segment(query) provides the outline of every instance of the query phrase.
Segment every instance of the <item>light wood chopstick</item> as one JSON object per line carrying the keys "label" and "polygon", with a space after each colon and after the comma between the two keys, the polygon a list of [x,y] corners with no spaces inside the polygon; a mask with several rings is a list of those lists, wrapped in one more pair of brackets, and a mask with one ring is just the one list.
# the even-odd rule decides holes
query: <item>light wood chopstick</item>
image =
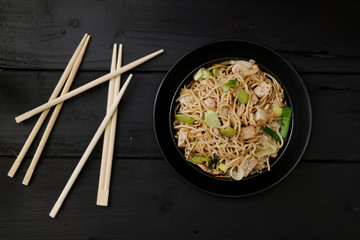
{"label": "light wood chopstick", "polygon": [[[97,201],[97,205],[102,205],[102,195],[103,197],[102,191],[104,187],[105,176],[107,163],[107,159],[109,144],[109,139],[111,127],[111,122],[109,122],[106,127],[104,134],[104,137],[102,153],[101,164],[99,178],[98,190]],[[115,78],[114,78],[109,81],[108,93],[107,106],[107,113],[113,101],[114,95],[114,90]],[[117,63],[117,44],[114,44],[111,65],[111,72],[115,71],[117,66],[116,61]]]}
{"label": "light wood chopstick", "polygon": [[31,110],[16,117],[15,119],[17,123],[25,120],[46,109],[66,100],[79,94],[106,81],[110,80],[110,79],[131,69],[143,63],[160,54],[165,50],[162,49],[143,57],[133,62],[128,64],[113,72],[107,74],[92,81],[57,98],[50,101]]}
{"label": "light wood chopstick", "polygon": [[[108,205],[108,201],[110,188],[110,184],[112,167],[114,150],[115,142],[116,127],[117,123],[117,118],[118,108],[116,108],[111,120],[111,128],[109,140],[109,149],[107,158],[107,165],[106,170],[104,187],[105,193],[106,194],[104,198],[106,201],[106,206]],[[115,81],[114,92],[114,96],[118,93],[120,89],[121,79],[121,75],[120,75],[116,77]],[[120,45],[119,51],[118,55],[117,68],[120,68],[122,63],[122,58],[121,60],[122,52],[122,45]]]}
{"label": "light wood chopstick", "polygon": [[[51,133],[51,132],[63,105],[63,101],[62,103],[57,104],[52,114],[47,126],[41,139],[37,149],[32,160],[24,178],[22,183],[25,185],[28,185],[30,181],[43,150]],[[88,35],[84,44],[77,58],[69,76],[62,91],[61,95],[65,94],[69,91],[77,72],[79,67],[81,63],[90,38],[90,36]]]}
{"label": "light wood chopstick", "polygon": [[[14,176],[25,156],[27,152],[35,138],[40,129],[48,114],[50,109],[45,109],[42,113],[36,123],[27,139],[18,156],[17,157],[8,173],[9,178],[10,177],[14,177]],[[86,33],[77,47],[68,64],[66,67],[55,88],[49,99],[49,101],[54,99],[57,97],[66,81],[74,64],[76,59],[79,54],[82,47],[88,35]]]}
{"label": "light wood chopstick", "polygon": [[95,146],[102,134],[106,126],[111,118],[117,107],[126,89],[132,78],[132,74],[130,74],[120,91],[117,95],[109,111],[104,118],[95,134],[84,153],[68,181],[58,199],[54,205],[49,215],[50,217],[55,218],[63,203],[66,197],[83,167],[90,155]]}
{"label": "light wood chopstick", "polygon": [[[118,109],[116,109],[108,125],[109,126],[110,124],[110,133],[108,141],[107,157],[104,178],[104,182],[102,186],[102,189],[98,188],[98,194],[97,205],[106,206],[108,206],[108,203],[110,187],[111,174],[113,158],[114,151],[117,120],[117,115]],[[113,99],[119,91],[121,82],[121,75],[118,75],[115,79],[114,81],[113,94],[112,93]],[[118,51],[117,64],[116,68],[118,69],[121,67],[122,63],[122,44],[120,44],[119,47]]]}

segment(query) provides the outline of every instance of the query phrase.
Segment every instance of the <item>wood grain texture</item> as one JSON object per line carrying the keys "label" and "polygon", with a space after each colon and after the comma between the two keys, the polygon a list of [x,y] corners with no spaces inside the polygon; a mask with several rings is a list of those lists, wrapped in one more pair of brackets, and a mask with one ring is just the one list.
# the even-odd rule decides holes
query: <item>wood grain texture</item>
{"label": "wood grain texture", "polygon": [[[289,2],[275,4],[265,1],[261,3],[248,1],[240,4],[234,0],[228,0],[221,2],[211,0],[171,2],[162,0],[150,1],[88,1],[84,7],[81,0],[71,1],[71,7],[60,1],[19,1],[5,0],[0,3],[0,14],[2,18],[0,26],[0,66],[36,69],[62,69],[78,40],[86,31],[93,36],[83,69],[102,70],[108,69],[113,42],[122,42],[125,46],[124,62],[128,62],[148,52],[163,48],[169,52],[150,69],[166,69],[185,53],[205,43],[222,39],[235,38],[258,42],[279,51],[285,52],[291,55],[304,54],[308,59],[320,64],[310,64],[311,71],[319,71],[325,62],[335,67],[337,71],[344,71],[343,67],[359,72],[360,60],[360,36],[357,24],[360,20],[360,7],[358,2],[330,3],[324,4],[317,2],[302,5]],[[305,61],[293,62],[301,69],[309,66]],[[342,65],[337,59],[346,60]],[[150,65],[146,64],[142,68],[149,69]]]}
{"label": "wood grain texture", "polygon": [[[13,190],[7,194],[7,198],[0,198],[2,209],[0,221],[0,233],[3,239],[141,239],[150,237],[160,239],[286,239],[291,235],[291,239],[356,239],[360,237],[358,229],[360,222],[360,196],[358,192],[360,185],[360,164],[340,164],[302,163],[282,182],[263,193],[243,198],[226,198],[214,196],[200,191],[183,181],[169,166],[165,161],[144,161],[135,159],[114,161],[112,188],[109,208],[95,206],[100,159],[90,158],[56,220],[47,217],[51,208],[77,161],[73,159],[65,165],[62,159],[47,159],[34,178],[31,188],[26,188],[16,181],[5,176],[6,169],[11,163],[11,158],[0,158],[0,191],[5,193],[10,186]],[[334,178],[334,173],[343,171],[348,173]],[[351,188],[347,187],[351,181]]]}
{"label": "wood grain texture", "polygon": [[[160,155],[154,135],[152,124],[152,107],[158,85],[161,80],[163,75],[151,74],[134,74],[134,79],[132,84],[130,84],[119,107],[117,135],[115,153],[124,156],[123,154],[133,157],[160,157]],[[53,154],[65,157],[77,157],[81,155],[97,128],[105,114],[107,93],[107,84],[103,84],[98,87],[65,102],[61,113],[50,137],[43,156],[48,156]],[[8,86],[9,92],[14,86],[12,96],[0,94],[4,109],[17,108],[19,112],[23,111],[31,106],[25,103],[39,104],[46,101],[46,96],[53,86],[47,81],[48,86],[42,81],[36,79],[46,79],[51,82],[52,77],[57,76],[52,72],[44,72],[40,73],[32,72],[14,72],[17,77],[4,76],[4,79],[9,79]],[[33,125],[34,119],[30,119],[23,124],[15,124],[13,117],[18,113],[7,112],[7,115],[1,115],[0,123],[9,127],[0,132],[5,136],[0,140],[0,146],[2,146],[2,153],[13,154],[12,152],[17,152]],[[25,90],[25,86],[21,89],[14,87],[21,83],[25,78],[37,84],[34,88],[39,89],[39,93],[33,93],[28,100],[23,101],[17,97]],[[102,74],[103,73],[79,73],[77,78],[72,87],[75,88]],[[101,144],[94,151],[97,157],[101,155]],[[30,149],[29,156],[33,154],[32,149]],[[18,133],[23,136],[14,137]],[[3,70],[0,74],[8,72]],[[17,138],[20,142],[14,142]],[[6,105],[4,101],[8,101]]]}
{"label": "wood grain texture", "polygon": [[[309,2],[290,2],[276,3],[268,1],[202,0],[197,1],[93,0],[88,1],[20,0],[1,0],[0,5],[0,190],[0,239],[12,240],[29,239],[97,239],[247,239],[360,239],[360,155],[358,139],[360,132],[360,33],[358,25],[360,21],[360,2],[354,1],[333,3]],[[243,198],[224,198],[211,195],[194,188],[175,173],[163,158],[157,145],[153,129],[152,115],[154,99],[159,85],[169,68],[187,52],[207,43],[225,39],[239,39],[257,42],[273,49],[288,60],[300,74],[309,92],[313,115],[312,135],[307,149],[299,164],[285,180],[263,193]],[[107,84],[103,84],[66,102],[51,135],[30,185],[26,187],[20,183],[40,138],[35,142],[15,177],[10,179],[6,175],[36,121],[35,117],[16,125],[14,117],[47,101],[70,57],[84,33],[91,33],[92,39],[72,88],[78,87],[109,72],[112,46],[116,43],[124,43],[124,65],[163,47],[166,53],[132,70],[134,78],[120,104],[109,207],[95,206],[102,144],[97,145],[71,191],[56,219],[51,219],[48,214],[104,116],[106,107]]]}
{"label": "wood grain texture", "polygon": [[[360,153],[357,148],[358,144],[356,141],[338,141],[342,139],[356,139],[360,132],[360,86],[359,75],[329,74],[301,74],[309,92],[313,114],[313,129],[309,146],[303,158],[305,160],[345,160],[360,161]],[[157,146],[153,128],[152,115],[152,110],[157,89],[165,74],[161,73],[134,73],[134,80],[127,91],[120,105],[119,116],[119,125],[117,129],[115,152],[115,157],[136,158],[160,158],[161,154]],[[8,70],[0,72],[0,78],[4,80],[0,81],[0,106],[6,114],[0,115],[0,124],[7,127],[0,132],[0,156],[12,156],[19,151],[34,123],[34,119],[28,120],[24,123],[16,124],[13,117],[25,111],[46,101],[60,72],[46,71],[23,71]],[[106,104],[107,84],[103,84],[85,93],[67,101],[55,127],[43,154],[44,157],[80,157],[105,114]],[[84,84],[102,74],[101,72],[80,72],[74,83],[74,88]],[[95,148],[93,155],[97,157],[101,156],[101,144]],[[29,151],[29,156],[34,155],[33,148]],[[15,87],[22,84],[22,88]],[[34,88],[38,92],[32,92]],[[19,94],[24,97],[18,98]]]}

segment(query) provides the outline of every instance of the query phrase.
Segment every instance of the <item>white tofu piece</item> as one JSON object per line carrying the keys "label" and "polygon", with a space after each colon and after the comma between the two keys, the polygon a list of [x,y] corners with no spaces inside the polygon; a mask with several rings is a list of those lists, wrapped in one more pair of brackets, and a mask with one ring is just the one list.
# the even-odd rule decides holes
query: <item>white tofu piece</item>
{"label": "white tofu piece", "polygon": [[265,82],[262,82],[261,84],[254,89],[254,93],[260,98],[261,98],[268,95],[272,89],[272,86],[269,84]]}
{"label": "white tofu piece", "polygon": [[241,138],[245,140],[248,139],[252,138],[256,136],[255,128],[252,126],[247,126],[249,127],[245,127],[241,128],[241,132],[240,134]]}

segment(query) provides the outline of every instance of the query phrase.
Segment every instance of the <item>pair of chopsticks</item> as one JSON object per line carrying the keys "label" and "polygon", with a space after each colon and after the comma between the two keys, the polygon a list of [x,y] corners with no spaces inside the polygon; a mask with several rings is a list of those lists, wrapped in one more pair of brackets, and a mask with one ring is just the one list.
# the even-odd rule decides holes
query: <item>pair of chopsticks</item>
{"label": "pair of chopsticks", "polygon": [[[110,121],[107,125],[104,134],[103,148],[102,155],[99,182],[97,200],[97,205],[103,206],[107,206],[108,204],[109,191],[110,187],[111,173],[113,157],[115,141],[115,137],[117,118],[117,111],[116,109]],[[121,82],[120,80],[121,76],[119,75],[109,81],[108,95],[107,104],[107,112],[109,111],[112,104],[116,95],[119,91]],[[117,44],[114,44],[112,57],[111,68],[111,72],[112,72],[120,68],[122,63],[122,45],[120,44],[117,51]]]}
{"label": "pair of chopsticks", "polygon": [[[64,101],[109,80],[115,79],[109,82],[109,88],[107,113],[76,167],[51,211],[49,215],[54,218],[57,214],[62,204],[87,160],[106,127],[108,128],[108,136],[104,138],[103,155],[100,173],[97,204],[107,206],[114,145],[117,115],[117,107],[126,89],[132,78],[132,73],[128,78],[120,90],[120,74],[121,74],[141,64],[162,53],[162,49],[141,58],[122,67],[121,66],[122,45],[120,45],[117,60],[116,57],[116,48],[114,47],[111,72],[69,92],[70,86],[80,64],[90,37],[87,33],[83,38],[69,62],[65,70],[48,102],[41,105],[27,112],[16,117],[15,119],[17,123],[25,120],[41,112],[42,113],[24,145],[19,155],[10,170],[8,176],[13,177],[21,163],[25,155],[49,112],[49,108],[57,105],[51,118],[48,127],[45,131],[41,146],[42,149],[34,155],[34,162],[31,163],[23,183],[27,185],[29,182],[46,142]],[[63,86],[66,80],[66,83],[61,94],[61,96],[57,97]]]}
{"label": "pair of chopsticks", "polygon": [[55,204],[52,209],[49,215],[53,218],[56,216],[61,207],[63,202],[81,171],[86,162],[95,146],[105,129],[117,108],[117,104],[118,105],[126,89],[132,78],[132,74],[130,74],[120,91],[116,96],[113,102],[106,115],[92,139],[84,153],[82,157],[79,161],[76,167],[64,188]]}
{"label": "pair of chopsticks", "polygon": [[[90,39],[90,35],[85,34],[70,60],[54,90],[50,97],[49,101],[56,99],[61,90],[61,96],[65,95],[69,90],[72,84],[81,63]],[[25,185],[28,185],[41,155],[48,139],[62,107],[63,103],[58,103],[54,110],[46,128],[35,153],[28,169],[22,183]],[[51,109],[47,109],[42,112],[39,118],[25,143],[18,156],[8,173],[9,178],[14,176],[35,138],[46,118],[50,110]]]}
{"label": "pair of chopsticks", "polygon": [[59,97],[53,99],[31,110],[20,115],[15,118],[16,122],[19,123],[49,108],[73,97],[100,84],[105,82],[125,72],[134,68],[143,63],[160,54],[165,50],[162,49],[155,52],[145,56],[122,67],[115,71],[111,72],[88,83],[69,92]]}

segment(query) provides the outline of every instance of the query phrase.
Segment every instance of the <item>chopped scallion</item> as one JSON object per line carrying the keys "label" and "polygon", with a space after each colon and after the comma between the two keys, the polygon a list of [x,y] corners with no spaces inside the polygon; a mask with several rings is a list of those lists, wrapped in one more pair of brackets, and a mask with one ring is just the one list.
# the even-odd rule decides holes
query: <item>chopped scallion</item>
{"label": "chopped scallion", "polygon": [[209,77],[213,77],[214,76],[212,72],[205,70],[203,70],[204,75],[202,76],[205,78]]}
{"label": "chopped scallion", "polygon": [[202,78],[204,74],[204,68],[200,68],[194,75],[193,79],[196,81]]}
{"label": "chopped scallion", "polygon": [[218,74],[219,68],[217,67],[215,68],[213,68],[212,71],[213,75],[216,76]]}
{"label": "chopped scallion", "polygon": [[276,117],[281,117],[282,115],[283,109],[282,108],[278,106],[274,106],[273,109],[274,112]]}
{"label": "chopped scallion", "polygon": [[226,92],[231,88],[235,87],[238,81],[236,80],[229,80],[229,81],[221,85],[222,90]]}
{"label": "chopped scallion", "polygon": [[244,89],[240,88],[238,91],[238,101],[242,104],[246,104],[248,102],[249,98],[249,96]]}
{"label": "chopped scallion", "polygon": [[205,123],[206,123],[208,127],[215,126],[220,127],[221,125],[220,121],[218,117],[218,116],[215,111],[211,110],[207,110],[209,111],[205,112]]}
{"label": "chopped scallion", "polygon": [[192,118],[188,116],[181,114],[175,114],[175,119],[182,123],[190,124],[194,123],[195,120]]}
{"label": "chopped scallion", "polygon": [[226,171],[228,168],[228,166],[223,163],[220,163],[218,167],[218,168],[224,172],[226,172]]}
{"label": "chopped scallion", "polygon": [[230,127],[228,127],[224,129],[220,129],[220,133],[225,136],[232,137],[236,135],[236,130]]}
{"label": "chopped scallion", "polygon": [[280,141],[280,138],[276,132],[270,128],[266,126],[262,128],[262,132],[263,131],[269,135],[275,140],[278,141]]}
{"label": "chopped scallion", "polygon": [[208,167],[211,169],[215,168],[218,161],[219,160],[215,157],[216,158],[212,158],[209,162]]}
{"label": "chopped scallion", "polygon": [[293,110],[289,107],[285,106],[283,109],[282,114],[282,120],[280,129],[280,133],[284,139],[287,137],[289,128],[290,126],[292,111]]}
{"label": "chopped scallion", "polygon": [[200,155],[196,155],[192,157],[191,160],[193,162],[197,164],[200,164],[204,162],[209,162],[211,159],[209,157],[205,157]]}

